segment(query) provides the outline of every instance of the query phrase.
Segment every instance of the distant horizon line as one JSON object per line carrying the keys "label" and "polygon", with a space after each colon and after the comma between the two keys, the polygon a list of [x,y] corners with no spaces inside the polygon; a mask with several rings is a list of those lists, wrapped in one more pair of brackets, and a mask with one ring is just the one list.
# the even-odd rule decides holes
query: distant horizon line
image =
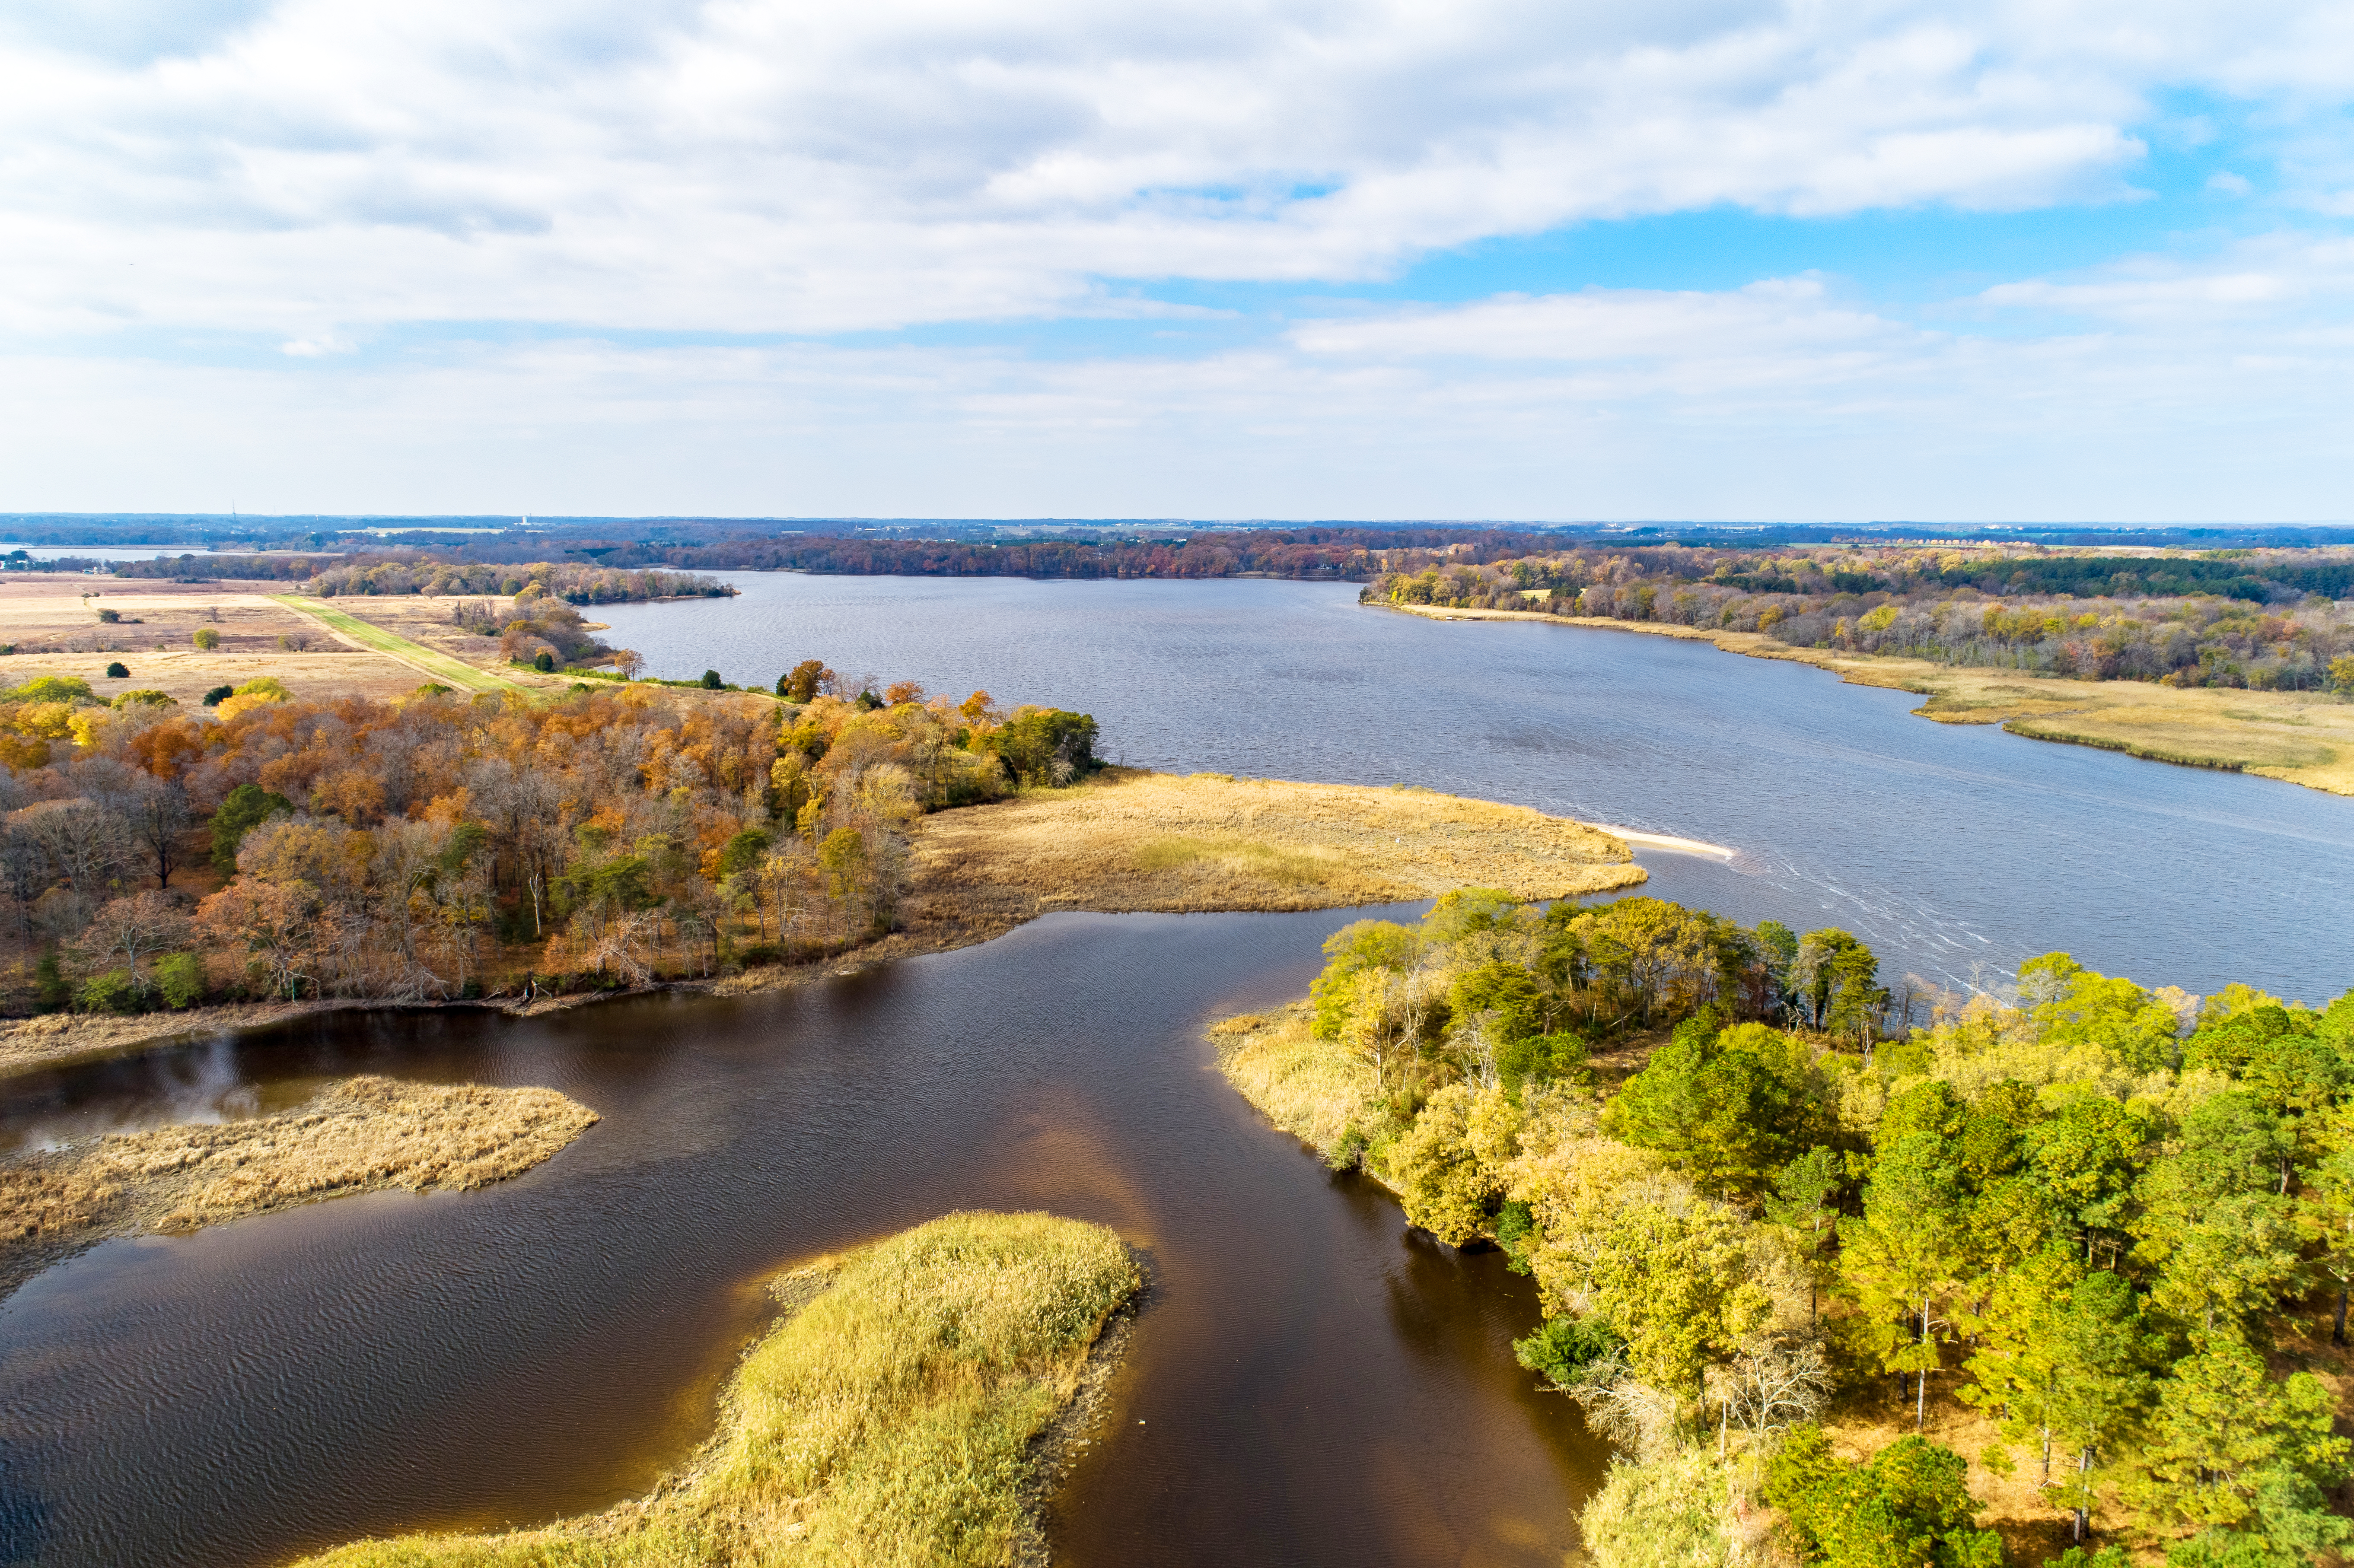
{"label": "distant horizon line", "polygon": [[1756,530],[1779,528],[1932,529],[1946,531],[2012,532],[2065,529],[2094,531],[2163,531],[2278,529],[2311,530],[2354,527],[2354,519],[2300,520],[2227,519],[2095,521],[2062,518],[2002,521],[1956,519],[1806,517],[1723,519],[1679,518],[1315,518],[1084,515],[1035,516],[705,514],[676,512],[633,514],[553,514],[377,512],[350,514],[164,511],[50,511],[0,512],[0,528],[14,523],[85,524],[223,523],[238,525],[349,523],[356,532],[397,523],[485,524],[484,532],[539,532],[564,525],[656,524],[808,525],[1023,527],[1142,527],[1244,530],[1311,527],[1379,529],[1424,527],[1552,531]]}

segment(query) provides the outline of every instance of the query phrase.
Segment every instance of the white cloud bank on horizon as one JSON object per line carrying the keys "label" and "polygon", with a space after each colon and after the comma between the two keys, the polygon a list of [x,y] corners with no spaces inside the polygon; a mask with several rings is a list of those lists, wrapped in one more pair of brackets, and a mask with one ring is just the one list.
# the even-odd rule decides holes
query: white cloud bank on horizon
{"label": "white cloud bank on horizon", "polygon": [[[2178,313],[2164,330],[2094,327],[1995,335],[1923,327],[1840,302],[1815,278],[1785,279],[1727,291],[1598,291],[1303,323],[1285,343],[1183,358],[1101,356],[1045,360],[996,349],[817,344],[630,349],[593,339],[483,345],[363,376],[58,357],[24,363],[0,393],[0,424],[25,506],[278,510],[631,514],[1366,517],[2326,520],[2349,514],[2342,456],[2354,435],[2354,333],[2316,334],[2287,301],[2354,287],[2344,255],[2318,247],[2259,275],[2241,254],[2211,273],[2128,280],[2143,292],[2169,286],[2212,307]],[[2116,285],[2091,280],[2050,286],[2108,300]]]}
{"label": "white cloud bank on horizon", "polygon": [[[743,0],[419,0],[395,9],[308,0],[20,0],[0,16],[0,331],[12,344],[0,401],[0,507],[975,514],[2094,517],[2344,517],[2354,257],[2327,217],[2354,208],[2344,109],[2354,97],[2354,8],[2319,4],[2052,0],[2033,5],[1696,0],[1649,6],[1302,0],[1148,13],[1057,1],[836,6]],[[2200,263],[2126,258],[2067,277],[2016,277],[1902,312],[1807,274],[1720,290],[1601,289],[1431,305],[1340,302],[1245,347],[1152,346],[1138,329],[1044,354],[985,343],[1006,322],[1181,313],[1138,289],[1167,281],[1310,283],[1339,295],[1447,249],[1590,222],[1726,207],[1808,218],[1934,205],[1972,213],[2132,201],[2147,143],[2186,92],[2249,105],[2273,139],[2271,200],[2285,228]],[[836,335],[957,323],[977,346],[842,341],[679,346],[661,334]]]}

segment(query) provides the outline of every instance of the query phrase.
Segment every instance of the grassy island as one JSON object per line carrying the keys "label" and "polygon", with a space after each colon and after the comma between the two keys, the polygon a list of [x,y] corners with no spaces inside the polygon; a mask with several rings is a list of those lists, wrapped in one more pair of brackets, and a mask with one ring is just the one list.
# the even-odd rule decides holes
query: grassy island
{"label": "grassy island", "polygon": [[1034,1525],[1027,1504],[1039,1441],[1071,1403],[1108,1321],[1137,1295],[1143,1280],[1125,1245],[1103,1227],[1043,1214],[956,1213],[782,1276],[775,1287],[789,1314],[748,1355],[723,1394],[719,1431],[684,1472],[647,1498],[589,1518],[493,1535],[420,1535],[353,1544],[308,1560],[303,1568],[684,1568],[688,1565],[790,1563],[867,1568],[978,1568],[1010,1563]]}
{"label": "grassy island", "polygon": [[367,1075],[334,1084],[305,1106],[274,1115],[217,1125],[183,1125],[109,1137],[88,1145],[0,1160],[0,1291],[10,1288],[50,1263],[109,1236],[182,1232],[285,1207],[387,1188],[470,1190],[519,1174],[548,1160],[597,1121],[595,1113],[551,1089],[415,1085]]}
{"label": "grassy island", "polygon": [[1221,1066],[1247,1097],[1337,1167],[1362,1167],[1397,1192],[1408,1220],[1452,1245],[1498,1245],[1539,1287],[1546,1319],[1518,1353],[1623,1453],[1581,1519],[1585,1542],[1603,1568],[1721,1568],[1782,1561],[1835,1568],[2063,1563],[2070,1568],[2306,1568],[2354,1547],[2347,1493],[2354,1366],[2345,1338],[2354,1266],[2354,992],[2315,1009],[2235,985],[2206,1000],[2087,971],[2059,952],[2023,964],[2016,994],[1962,999],[1914,981],[1884,985],[1872,953],[1845,932],[1739,925],[1655,898],[1542,909],[1497,892],[1447,895],[1416,927],[1366,920],[1337,933],[1309,999],[1213,1027]]}

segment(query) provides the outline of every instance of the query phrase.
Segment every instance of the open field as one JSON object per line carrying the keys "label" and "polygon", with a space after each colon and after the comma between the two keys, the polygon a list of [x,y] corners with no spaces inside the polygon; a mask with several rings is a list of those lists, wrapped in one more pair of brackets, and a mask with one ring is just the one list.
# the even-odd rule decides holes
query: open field
{"label": "open field", "polygon": [[[180,583],[39,572],[0,573],[0,641],[26,652],[136,652],[190,648],[192,633],[207,627],[219,635],[222,652],[243,653],[279,652],[281,636],[319,646],[330,645],[316,627],[287,612],[269,597],[282,585],[265,582]],[[111,610],[121,619],[111,625],[99,620],[101,610]]]}
{"label": "open field", "polygon": [[306,1568],[640,1568],[785,1563],[866,1568],[994,1568],[1020,1559],[1042,1561],[1031,1512],[1041,1439],[1076,1396],[1107,1324],[1140,1289],[1142,1276],[1121,1240],[1101,1227],[1043,1214],[956,1213],[781,1277],[775,1287],[789,1314],[748,1356],[724,1393],[718,1433],[684,1472],[646,1498],[588,1518],[502,1534],[422,1536],[356,1543],[306,1560]]}
{"label": "open field", "polygon": [[112,1136],[80,1148],[22,1156],[0,1164],[0,1291],[58,1258],[108,1236],[179,1232],[305,1202],[387,1188],[468,1190],[518,1174],[551,1158],[598,1119],[593,1112],[551,1089],[415,1085],[368,1075],[335,1084],[305,1106],[272,1116],[216,1125],[180,1126]]}
{"label": "open field", "polygon": [[[114,579],[69,574],[10,573],[0,576],[0,641],[17,651],[0,658],[0,683],[14,685],[44,674],[86,679],[101,698],[136,689],[158,690],[191,706],[209,689],[268,675],[279,679],[297,700],[401,696],[430,679],[472,691],[563,685],[567,682],[526,672],[486,671],[458,657],[434,635],[403,637],[409,629],[438,628],[453,646],[468,642],[494,653],[496,645],[449,624],[449,600],[432,599],[401,612],[372,610],[366,620],[322,602],[280,594],[281,584],[144,582],[119,589]],[[199,630],[217,634],[218,648],[200,651],[193,642]],[[127,680],[108,680],[102,672],[117,660],[132,671]],[[96,619],[102,609],[122,618],[111,625]],[[380,620],[397,629],[390,636],[376,626]]]}
{"label": "open field", "polygon": [[1052,909],[1131,911],[1297,910],[1414,900],[1465,886],[1499,886],[1524,898],[1555,898],[1638,885],[1647,878],[1621,841],[1589,826],[1530,810],[1419,790],[1241,779],[1207,773],[1183,777],[1110,768],[1097,779],[1067,789],[1034,791],[1009,801],[939,813],[919,823],[914,843],[910,909],[917,921],[980,922],[1002,928]]}
{"label": "open field", "polygon": [[296,595],[274,595],[275,601],[297,615],[317,622],[334,634],[404,663],[432,681],[449,683],[461,690],[478,692],[522,689],[522,683],[503,674],[495,673],[357,617],[323,599],[307,599]]}
{"label": "open field", "polygon": [[1849,683],[1902,690],[1929,698],[1914,713],[1945,723],[1993,724],[2034,738],[2094,746],[2155,760],[2254,773],[2338,794],[2354,794],[2354,705],[2322,694],[2170,687],[2134,681],[2094,682],[2043,677],[2019,671],[1953,666],[1918,660],[1788,647],[1759,633],[1708,630],[1672,624],[1513,611],[1394,606],[1431,619],[1532,620],[1708,641],[1727,652],[1815,665],[1840,674]]}

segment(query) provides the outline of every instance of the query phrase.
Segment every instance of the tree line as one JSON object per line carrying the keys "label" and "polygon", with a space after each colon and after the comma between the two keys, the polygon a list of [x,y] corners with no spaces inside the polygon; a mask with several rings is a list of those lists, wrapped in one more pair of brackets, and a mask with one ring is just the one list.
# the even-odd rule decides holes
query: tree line
{"label": "tree line", "polygon": [[1052,708],[1002,708],[983,691],[954,703],[906,683],[845,698],[827,675],[793,700],[759,694],[683,692],[648,682],[469,698],[430,685],[402,700],[295,701],[273,680],[249,682],[192,711],[153,691],[100,702],[84,683],[49,676],[0,694],[0,901],[19,953],[14,1010],[182,1008],[207,999],[342,996],[418,1002],[516,989],[633,986],[759,962],[801,960],[875,940],[897,923],[912,822],[927,811],[1067,782],[1097,767],[1094,720]]}
{"label": "tree line", "polygon": [[737,590],[707,576],[664,570],[541,561],[502,565],[420,550],[391,550],[334,555],[194,555],[113,564],[113,574],[123,577],[191,581],[228,579],[286,581],[319,596],[516,596],[530,590],[574,605],[620,603],[683,597],[732,597]]}
{"label": "tree line", "polygon": [[1757,553],[1670,547],[1616,552],[1579,551],[1480,564],[1394,561],[1360,594],[1366,602],[1523,610],[1761,633],[1786,645],[1901,655],[1957,665],[2019,669],[2089,680],[2124,679],[2243,688],[2354,692],[2354,613],[2336,597],[2354,594],[2354,564],[2343,550],[2226,550],[2190,559],[2076,553],[1892,549]]}
{"label": "tree line", "polygon": [[[1540,908],[1478,891],[1443,898],[1419,926],[1364,921],[1336,933],[1311,995],[1315,1034],[1359,1064],[1364,1098],[1330,1158],[1370,1170],[1399,1192],[1409,1220],[1451,1244],[1494,1241],[1541,1288],[1545,1323],[1518,1347],[1522,1361],[1577,1403],[1622,1456],[1584,1517],[1586,1543],[1606,1564],[1734,1564],[1782,1552],[1837,1568],[1994,1568],[2005,1552],[1967,1485],[1971,1465],[2042,1500],[2074,1563],[2162,1553],[2172,1568],[2296,1568],[2354,1542],[2334,1498],[2349,1473],[2330,1388],[2306,1365],[2343,1344],[2354,1254],[2354,991],[2317,1012],[2236,986],[2205,1001],[2092,972],[2058,952],[2022,966],[2015,997],[1961,997],[1881,985],[1871,950],[1846,932],[1749,928],[1653,898]],[[1659,1043],[1622,1083],[1597,1086],[1595,1057],[1649,1030]],[[1967,1458],[1925,1436],[1933,1416],[1979,1439]],[[1858,1433],[1893,1420],[1914,1431],[1857,1454]]]}

